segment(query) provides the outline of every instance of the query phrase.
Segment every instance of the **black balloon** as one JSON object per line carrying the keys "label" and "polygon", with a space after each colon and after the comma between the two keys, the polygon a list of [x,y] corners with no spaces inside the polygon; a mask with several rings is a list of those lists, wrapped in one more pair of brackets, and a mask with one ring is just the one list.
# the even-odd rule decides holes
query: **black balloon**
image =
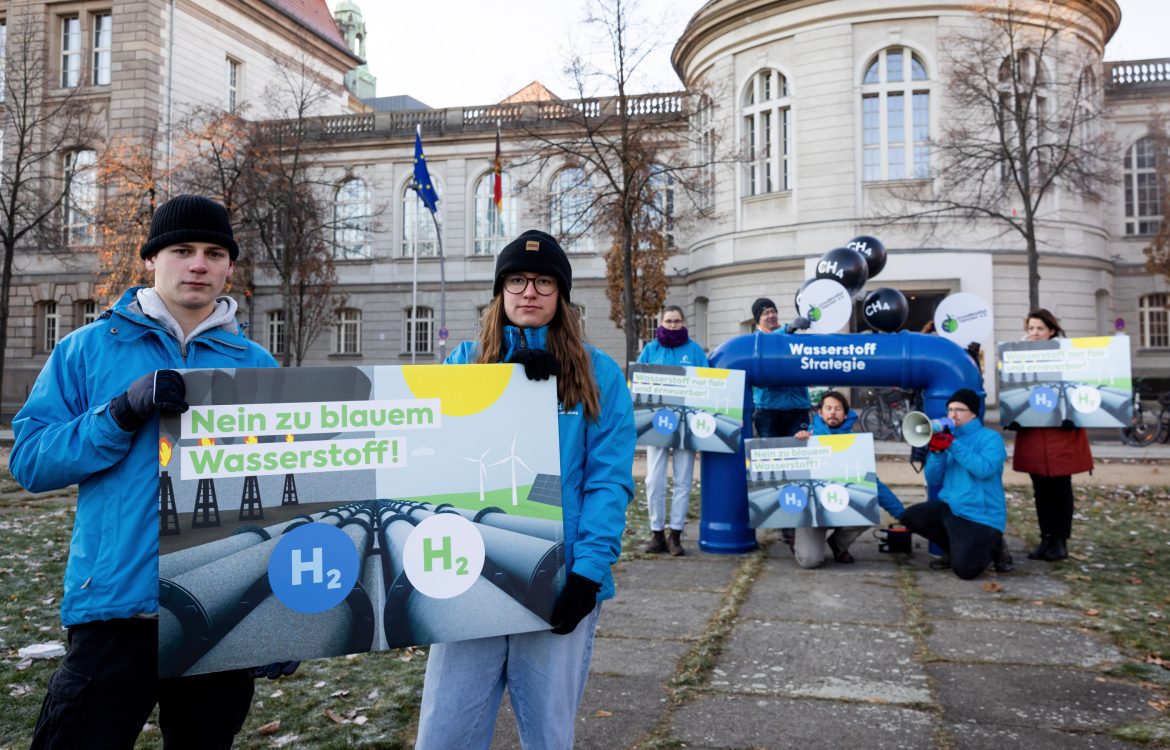
{"label": "black balloon", "polygon": [[800,314],[800,309],[799,302],[801,295],[810,284],[817,280],[815,277],[805,281],[798,290],[794,298],[794,306],[798,314]]}
{"label": "black balloon", "polygon": [[883,287],[872,290],[865,298],[863,304],[863,315],[866,322],[873,329],[882,332],[893,332],[899,330],[905,322],[909,311],[907,300],[899,290],[892,288]]}
{"label": "black balloon", "polygon": [[852,239],[846,246],[859,252],[866,258],[868,270],[868,278],[873,279],[883,270],[887,260],[887,254],[883,243],[875,237],[869,236],[859,236]]}
{"label": "black balloon", "polygon": [[863,289],[868,278],[868,263],[864,255],[856,250],[842,247],[831,250],[823,255],[817,263],[816,279],[831,279],[841,284],[846,288],[850,296],[854,296]]}

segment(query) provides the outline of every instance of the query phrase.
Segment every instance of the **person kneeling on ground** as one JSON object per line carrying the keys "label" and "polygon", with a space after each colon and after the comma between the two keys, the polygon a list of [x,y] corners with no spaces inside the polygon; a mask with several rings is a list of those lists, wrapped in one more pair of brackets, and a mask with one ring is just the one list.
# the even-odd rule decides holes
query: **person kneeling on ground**
{"label": "person kneeling on ground", "polygon": [[946,554],[930,567],[950,567],[957,576],[965,580],[977,578],[993,561],[997,572],[1009,572],[1014,568],[1003,537],[1006,520],[1006,503],[1002,480],[1002,472],[1006,457],[1005,444],[999,434],[983,426],[979,418],[980,398],[972,389],[959,389],[948,399],[947,414],[954,423],[953,431],[938,432],[931,438],[924,476],[929,485],[942,485],[939,492],[940,502],[930,501],[907,508],[900,519],[904,526],[940,546]]}
{"label": "person kneeling on ground", "polygon": [[[855,561],[849,550],[850,545],[869,527],[861,526],[835,528],[829,535],[830,528],[796,528],[793,552],[797,563],[802,568],[809,569],[818,567],[825,561],[824,549],[826,541],[837,563],[851,563]],[[812,421],[811,430],[802,430],[795,435],[796,439],[806,440],[813,435],[849,434],[857,420],[857,414],[851,410],[847,399],[841,392],[830,390],[823,394]],[[903,504],[885,484],[879,480],[877,499],[880,506],[896,519],[900,519],[904,509]]]}

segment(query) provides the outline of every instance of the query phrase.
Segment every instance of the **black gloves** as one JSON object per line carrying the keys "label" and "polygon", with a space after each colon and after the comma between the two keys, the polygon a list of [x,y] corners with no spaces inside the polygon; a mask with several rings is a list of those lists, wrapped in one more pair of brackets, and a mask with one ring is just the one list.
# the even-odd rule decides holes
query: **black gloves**
{"label": "black gloves", "polygon": [[565,587],[553,607],[550,622],[553,626],[552,633],[562,635],[572,633],[581,620],[591,613],[596,605],[597,594],[601,585],[578,574],[570,573]]}
{"label": "black gloves", "polygon": [[264,677],[271,680],[275,680],[282,676],[288,676],[293,674],[300,665],[301,661],[288,661],[284,662],[278,662],[262,666],[251,668],[252,677],[256,679]]}
{"label": "black gloves", "polygon": [[560,365],[552,354],[544,350],[529,348],[516,349],[507,362],[523,365],[526,377],[531,380],[546,380],[551,376],[560,376]]}
{"label": "black gloves", "polygon": [[125,392],[111,401],[109,408],[112,418],[124,432],[136,432],[153,413],[176,414],[185,412],[188,408],[188,404],[185,400],[185,384],[181,376],[174,370],[160,370],[146,374],[134,381]]}
{"label": "black gloves", "polygon": [[811,322],[807,317],[799,316],[784,326],[784,333],[788,334],[792,334],[798,331],[807,329],[811,326]]}

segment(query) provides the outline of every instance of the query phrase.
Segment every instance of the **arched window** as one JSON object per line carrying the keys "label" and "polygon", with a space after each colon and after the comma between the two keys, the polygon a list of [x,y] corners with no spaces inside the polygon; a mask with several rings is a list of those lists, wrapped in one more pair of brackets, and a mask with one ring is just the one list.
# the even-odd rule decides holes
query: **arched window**
{"label": "arched window", "polygon": [[1125,153],[1123,167],[1125,218],[1125,235],[1154,235],[1159,231],[1161,222],[1161,194],[1159,185],[1158,164],[1159,150],[1154,138],[1147,136],[1134,143]]}
{"label": "arched window", "polygon": [[65,245],[79,245],[90,244],[93,240],[93,213],[96,206],[97,195],[94,174],[94,166],[96,162],[96,151],[89,149],[79,149],[65,153],[63,167],[63,177],[69,184],[62,208],[62,224]]}
{"label": "arched window", "polygon": [[[439,249],[435,223],[430,212],[412,188],[413,180],[409,180],[403,189],[402,198],[403,212],[402,257],[413,257],[417,251],[418,257],[437,257]],[[432,172],[431,179],[436,193],[441,195],[443,191],[439,178]],[[442,212],[442,201],[437,211]]]}
{"label": "arched window", "polygon": [[490,171],[482,175],[476,183],[474,194],[474,255],[492,256],[497,254],[517,232],[516,215],[516,199],[511,193],[512,184],[510,175],[504,171],[501,175],[502,201],[502,211],[498,211],[494,199],[494,173]]}
{"label": "arched window", "polygon": [[362,314],[360,310],[351,308],[344,308],[337,310],[332,331],[331,352],[337,355],[354,355],[361,354],[361,328]]}
{"label": "arched window", "polygon": [[591,227],[593,220],[592,202],[594,197],[590,180],[584,169],[577,167],[566,167],[557,172],[553,179],[550,191],[550,233],[559,239],[566,252],[590,252],[593,248]]}
{"label": "arched window", "polygon": [[1142,348],[1170,348],[1170,294],[1164,293],[1158,293],[1141,296],[1139,303],[1140,344]]}
{"label": "arched window", "polygon": [[335,194],[333,213],[333,231],[334,257],[340,260],[368,259],[370,255],[368,220],[370,215],[370,205],[369,192],[365,182],[357,177],[344,180],[339,186]]}
{"label": "arched window", "polygon": [[742,98],[743,136],[746,151],[750,159],[745,175],[744,195],[754,195],[791,189],[792,125],[790,92],[787,79],[778,70],[766,69],[754,74],[748,82]]}
{"label": "arched window", "polygon": [[930,99],[931,85],[926,67],[918,55],[907,47],[891,47],[880,52],[869,61],[862,80],[862,174],[864,181],[923,179],[929,177]]}
{"label": "arched window", "polygon": [[418,306],[413,315],[411,308],[405,308],[404,313],[404,328],[403,332],[404,352],[408,354],[431,354],[433,350],[433,336],[434,314],[432,307]]}

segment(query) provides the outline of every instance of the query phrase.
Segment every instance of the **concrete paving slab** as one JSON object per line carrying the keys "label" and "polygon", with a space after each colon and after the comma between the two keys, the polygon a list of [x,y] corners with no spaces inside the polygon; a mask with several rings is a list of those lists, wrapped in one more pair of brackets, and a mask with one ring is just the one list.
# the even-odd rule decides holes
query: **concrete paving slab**
{"label": "concrete paving slab", "polygon": [[893,706],[826,701],[766,698],[732,695],[708,695],[678,709],[672,718],[673,736],[689,748],[764,748],[782,750],[797,748],[866,748],[870,750],[920,750],[933,749],[934,718],[930,713]]}
{"label": "concrete paving slab", "polygon": [[[657,681],[649,678],[592,675],[587,683],[586,690],[576,721],[574,748],[629,748],[658,723],[661,714],[666,708],[665,694]],[[509,700],[505,700],[501,709],[492,743],[491,750],[516,750],[520,745],[514,714]],[[611,714],[607,716],[598,716],[599,711]]]}
{"label": "concrete paving slab", "polygon": [[1118,740],[1103,734],[1068,733],[1030,728],[1006,728],[975,724],[960,724],[945,727],[946,732],[955,739],[955,747],[961,750],[1002,750],[1006,748],[1027,748],[1031,750],[1130,750],[1143,746]]}
{"label": "concrete paving slab", "polygon": [[[917,570],[917,583],[922,592],[928,596],[988,599],[1003,599],[1014,598],[1028,600],[1048,599],[1067,595],[1069,591],[1068,585],[1044,575],[1003,574],[999,575],[987,574],[971,581],[964,581],[949,571],[927,570],[923,560],[922,569]],[[984,584],[993,581],[1002,586],[1002,590],[994,594],[984,590]],[[914,562],[914,568],[919,568],[917,558]]]}
{"label": "concrete paving slab", "polygon": [[630,638],[596,637],[590,673],[643,677],[656,677],[664,682],[673,676],[678,661],[690,646],[686,641]]}
{"label": "concrete paving slab", "polygon": [[1099,731],[1121,724],[1151,717],[1157,713],[1146,703],[1153,695],[1135,685],[1105,678],[1091,672],[1053,667],[947,664],[937,663],[926,666],[933,679],[938,700],[942,704],[944,719],[949,723],[989,725],[1035,729],[1084,730]]}
{"label": "concrete paving slab", "polygon": [[859,625],[739,620],[713,670],[710,685],[714,691],[908,704],[927,703],[931,698],[926,672],[913,659],[916,643],[910,635],[898,629]]}
{"label": "concrete paving slab", "polygon": [[924,608],[931,620],[948,619],[1008,622],[1065,623],[1076,622],[1081,618],[1078,612],[1053,605],[1045,605],[1042,600],[1018,602],[987,598],[978,599],[968,598],[927,598],[924,603]]}
{"label": "concrete paving slab", "polygon": [[811,571],[786,569],[777,561],[768,561],[739,612],[741,618],[893,624],[902,622],[905,616],[905,607],[898,595],[893,576],[867,574],[860,569],[855,575],[827,575],[820,569]]}
{"label": "concrete paving slab", "polygon": [[615,598],[603,604],[598,633],[605,636],[681,639],[693,639],[699,636],[710,618],[722,602],[722,593],[714,592],[684,591],[664,592],[619,584]]}
{"label": "concrete paving slab", "polygon": [[947,621],[936,623],[932,633],[926,637],[929,653],[949,660],[1009,664],[1027,664],[1092,668],[1118,661],[1121,657],[1116,649],[1095,636],[1069,627],[1024,623]]}
{"label": "concrete paving slab", "polygon": [[673,591],[725,591],[742,560],[740,556],[708,555],[688,555],[682,558],[667,557],[649,560],[641,559],[621,563],[614,568],[615,575],[619,577],[621,588],[632,587],[648,590]]}

